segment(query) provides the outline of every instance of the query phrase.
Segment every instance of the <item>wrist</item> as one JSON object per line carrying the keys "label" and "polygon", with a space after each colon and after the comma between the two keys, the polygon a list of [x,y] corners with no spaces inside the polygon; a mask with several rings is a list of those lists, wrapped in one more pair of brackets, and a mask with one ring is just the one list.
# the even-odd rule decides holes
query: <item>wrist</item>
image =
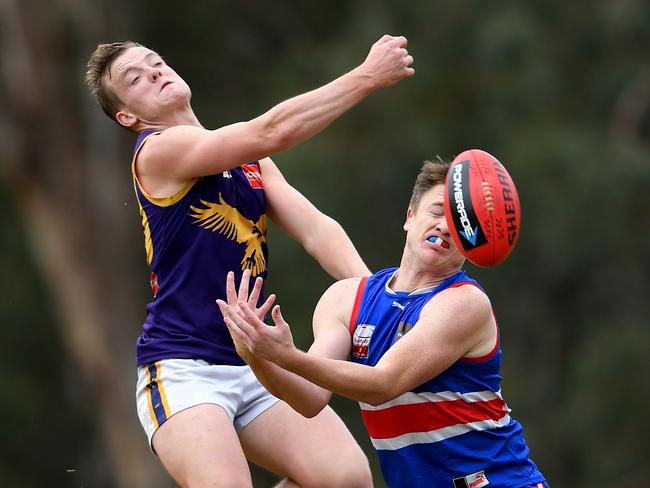
{"label": "wrist", "polygon": [[302,358],[306,353],[298,349],[294,346],[286,351],[286,353],[278,356],[276,361],[274,361],[277,365],[289,371],[295,372],[295,370],[299,368]]}
{"label": "wrist", "polygon": [[355,86],[366,95],[378,89],[379,86],[375,77],[367,70],[363,64],[357,67],[351,71],[347,73],[350,78]]}

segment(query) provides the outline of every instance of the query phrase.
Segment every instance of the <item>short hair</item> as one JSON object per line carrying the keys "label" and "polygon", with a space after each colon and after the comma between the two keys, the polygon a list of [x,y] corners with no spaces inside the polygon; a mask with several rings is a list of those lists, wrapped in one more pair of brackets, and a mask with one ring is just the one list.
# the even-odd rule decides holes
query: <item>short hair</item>
{"label": "short hair", "polygon": [[99,44],[91,55],[87,64],[87,68],[85,79],[91,93],[95,96],[100,107],[109,118],[115,121],[115,115],[122,106],[122,102],[106,82],[112,63],[116,57],[128,49],[134,47],[142,47],[142,45],[134,41],[122,41],[106,44]]}
{"label": "short hair", "polygon": [[446,161],[437,155],[433,161],[428,160],[424,161],[423,165],[420,171],[417,175],[409,205],[412,210],[416,211],[419,205],[422,195],[431,188],[439,184],[444,184],[450,166],[450,162]]}

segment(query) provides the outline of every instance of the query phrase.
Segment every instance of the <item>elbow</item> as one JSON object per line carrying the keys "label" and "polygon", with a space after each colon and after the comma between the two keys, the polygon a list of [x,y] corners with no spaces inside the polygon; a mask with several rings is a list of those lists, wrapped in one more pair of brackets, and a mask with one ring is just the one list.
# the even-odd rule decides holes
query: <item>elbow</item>
{"label": "elbow", "polygon": [[378,406],[395,399],[404,392],[398,390],[388,382],[382,382],[367,393],[361,401],[373,406]]}
{"label": "elbow", "polygon": [[298,142],[296,136],[297,130],[291,127],[286,123],[276,121],[272,119],[259,120],[259,135],[261,143],[265,150],[264,152],[269,155],[275,154],[290,149]]}
{"label": "elbow", "polygon": [[301,402],[298,404],[293,404],[292,407],[299,413],[303,416],[307,418],[314,418],[326,407],[328,403],[328,399],[324,398],[313,398],[309,400]]}
{"label": "elbow", "polygon": [[312,391],[307,392],[303,391],[300,395],[277,396],[291,406],[293,409],[304,417],[309,418],[316,417],[328,404],[331,394],[331,393],[324,390],[322,392]]}
{"label": "elbow", "polygon": [[318,212],[313,215],[312,220],[311,232],[305,235],[301,243],[306,251],[312,256],[316,256],[319,250],[323,249],[323,243],[329,238],[335,240],[338,238],[340,241],[340,236],[347,238],[345,232],[339,223],[328,215],[316,210]]}
{"label": "elbow", "polygon": [[282,127],[278,127],[273,131],[274,133],[275,153],[281,152],[289,149],[296,145],[298,141],[295,135],[295,131],[287,127],[283,126]]}
{"label": "elbow", "polygon": [[303,407],[302,406],[298,412],[303,416],[310,419],[315,417],[325,408],[326,404],[320,405],[312,405]]}
{"label": "elbow", "polygon": [[395,398],[394,396],[388,395],[382,392],[374,392],[369,394],[365,400],[362,401],[372,406],[378,406],[383,404]]}

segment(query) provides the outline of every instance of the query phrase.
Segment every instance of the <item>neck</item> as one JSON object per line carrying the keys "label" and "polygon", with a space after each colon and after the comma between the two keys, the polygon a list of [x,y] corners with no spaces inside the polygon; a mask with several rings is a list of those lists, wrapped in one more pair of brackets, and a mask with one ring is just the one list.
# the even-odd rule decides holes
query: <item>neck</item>
{"label": "neck", "polygon": [[138,132],[150,129],[159,130],[164,130],[171,127],[183,125],[190,126],[203,127],[190,106],[188,105],[182,108],[169,113],[157,120],[141,120],[140,126]]}
{"label": "neck", "polygon": [[413,292],[413,291],[434,286],[440,283],[460,270],[461,266],[435,268],[431,266],[427,266],[422,263],[413,263],[407,256],[403,255],[398,272],[394,276],[389,285],[395,291]]}

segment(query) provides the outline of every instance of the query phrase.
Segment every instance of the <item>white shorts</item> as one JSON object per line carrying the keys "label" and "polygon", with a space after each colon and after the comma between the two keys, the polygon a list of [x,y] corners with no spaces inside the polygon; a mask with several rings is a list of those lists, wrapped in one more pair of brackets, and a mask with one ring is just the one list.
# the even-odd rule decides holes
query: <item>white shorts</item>
{"label": "white shorts", "polygon": [[261,385],[248,365],[236,366],[214,365],[202,360],[186,359],[167,359],[137,367],[137,386],[136,395],[138,416],[148,438],[150,448],[153,452],[152,438],[157,428],[173,415],[187,408],[201,404],[209,403],[221,406],[230,417],[237,432],[241,430],[256,417],[276,403],[278,399],[272,395]]}

